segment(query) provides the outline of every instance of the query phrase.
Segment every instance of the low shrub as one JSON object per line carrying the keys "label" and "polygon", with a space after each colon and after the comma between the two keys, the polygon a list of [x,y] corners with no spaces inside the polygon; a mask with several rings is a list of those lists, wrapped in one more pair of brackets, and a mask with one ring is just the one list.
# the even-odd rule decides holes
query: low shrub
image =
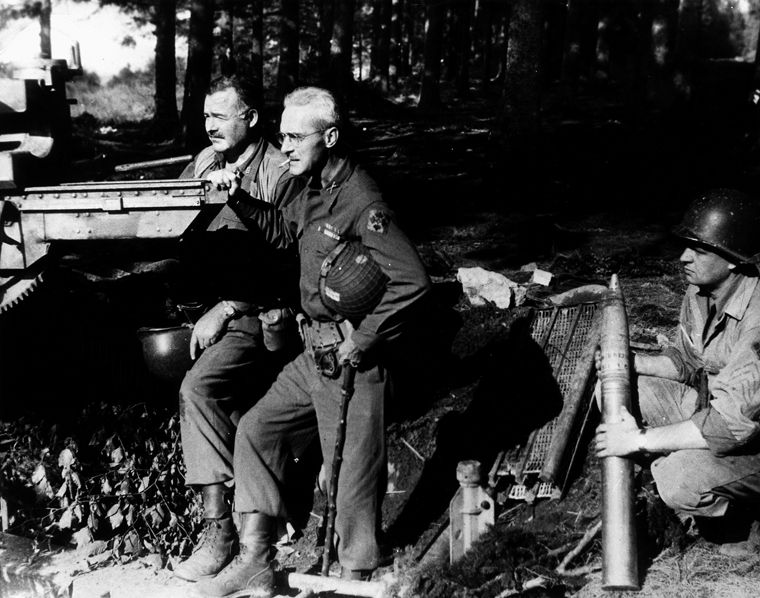
{"label": "low shrub", "polygon": [[126,407],[103,404],[89,406],[78,416],[65,436],[61,425],[20,420],[0,426],[0,487],[10,503],[10,531],[36,537],[46,537],[59,544],[73,544],[79,547],[99,541],[115,559],[126,559],[147,552],[176,556],[189,553],[193,538],[201,523],[201,505],[192,491],[185,486],[178,417],[176,412],[143,404]]}

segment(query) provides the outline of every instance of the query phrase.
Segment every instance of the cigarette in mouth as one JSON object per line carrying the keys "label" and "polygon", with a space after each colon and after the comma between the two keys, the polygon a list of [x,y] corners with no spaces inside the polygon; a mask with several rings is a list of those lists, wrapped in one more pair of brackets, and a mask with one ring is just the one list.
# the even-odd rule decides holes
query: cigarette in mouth
{"label": "cigarette in mouth", "polygon": [[278,167],[282,167],[290,163],[290,159],[288,158],[280,164],[279,163]]}

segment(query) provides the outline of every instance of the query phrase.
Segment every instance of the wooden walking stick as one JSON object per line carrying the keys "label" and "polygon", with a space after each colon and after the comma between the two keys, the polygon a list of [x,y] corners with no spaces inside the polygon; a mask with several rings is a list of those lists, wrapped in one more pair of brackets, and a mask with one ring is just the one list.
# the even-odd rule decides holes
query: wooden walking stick
{"label": "wooden walking stick", "polygon": [[326,522],[323,557],[321,575],[328,576],[332,550],[336,512],[336,498],[338,487],[339,472],[343,457],[343,450],[345,441],[348,406],[354,391],[354,383],[356,372],[356,366],[346,361],[343,365],[343,373],[341,391],[340,413],[336,436],[332,465],[330,483],[328,488]]}

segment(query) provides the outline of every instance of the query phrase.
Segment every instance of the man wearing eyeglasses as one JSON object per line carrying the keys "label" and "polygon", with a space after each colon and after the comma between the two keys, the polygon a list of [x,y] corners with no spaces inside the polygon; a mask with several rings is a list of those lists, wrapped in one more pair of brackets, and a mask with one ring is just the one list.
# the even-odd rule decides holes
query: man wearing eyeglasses
{"label": "man wearing eyeglasses", "polygon": [[[270,352],[265,348],[259,316],[271,309],[280,310],[287,304],[296,304],[297,265],[294,252],[289,256],[273,249],[242,223],[229,206],[224,206],[210,221],[196,222],[181,242],[181,262],[187,269],[177,290],[181,300],[199,301],[209,308],[193,327],[190,351],[196,361],[183,380],[180,390],[181,437],[186,468],[186,483],[201,493],[204,509],[204,527],[194,553],[174,570],[178,577],[192,582],[215,574],[232,559],[238,539],[229,506],[233,476],[234,435],[239,418],[267,388],[285,360],[282,351]],[[180,177],[205,178],[220,190],[241,187],[251,196],[276,209],[283,207],[303,185],[288,172],[283,154],[259,135],[257,99],[251,82],[237,75],[212,80],[204,105],[205,128],[211,143],[188,165]]]}
{"label": "man wearing eyeglasses", "polygon": [[[297,199],[280,211],[243,193],[232,194],[228,203],[251,228],[258,228],[271,243],[282,248],[298,243],[304,352],[287,364],[265,396],[241,418],[236,436],[234,458],[236,474],[235,507],[241,519],[240,550],[238,556],[214,578],[200,583],[198,589],[204,596],[228,597],[244,590],[250,596],[267,597],[274,593],[270,550],[277,521],[289,517],[284,489],[287,458],[302,455],[313,438],[319,437],[328,480],[336,441],[341,391],[340,369],[348,362],[357,366],[354,394],[349,403],[337,490],[336,549],[344,578],[365,580],[377,566],[380,557],[377,536],[385,485],[384,401],[391,395],[386,360],[418,314],[431,286],[415,248],[399,227],[373,179],[346,154],[341,142],[342,127],[335,98],[326,90],[311,87],[297,89],[285,98],[280,137],[291,175],[303,175],[309,182]],[[352,268],[361,271],[361,264],[371,259],[388,281],[368,313],[345,318],[333,307],[344,299],[339,292],[328,295],[320,281],[324,266],[344,242],[358,242],[362,247]],[[344,280],[361,297],[363,280]],[[325,359],[332,352],[333,360]]]}

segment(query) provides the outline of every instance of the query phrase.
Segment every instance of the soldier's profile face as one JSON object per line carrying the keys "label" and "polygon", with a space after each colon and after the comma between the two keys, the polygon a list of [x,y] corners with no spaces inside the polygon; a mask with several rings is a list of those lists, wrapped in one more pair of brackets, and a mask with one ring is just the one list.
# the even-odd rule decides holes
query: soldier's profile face
{"label": "soldier's profile face", "polygon": [[294,175],[304,174],[314,176],[320,173],[326,159],[327,151],[322,131],[315,125],[314,108],[308,106],[289,106],[284,109],[281,119],[280,134],[282,141],[281,151],[288,156],[290,173]]}
{"label": "soldier's profile face", "polygon": [[231,87],[206,96],[204,104],[204,112],[205,128],[214,150],[223,154],[241,151],[247,143],[251,122],[250,114],[254,111],[245,109],[239,101],[237,92]]}
{"label": "soldier's profile face", "polygon": [[734,266],[730,262],[718,254],[698,244],[692,244],[687,246],[679,258],[683,266],[687,282],[706,290],[711,290],[719,287],[729,276]]}

